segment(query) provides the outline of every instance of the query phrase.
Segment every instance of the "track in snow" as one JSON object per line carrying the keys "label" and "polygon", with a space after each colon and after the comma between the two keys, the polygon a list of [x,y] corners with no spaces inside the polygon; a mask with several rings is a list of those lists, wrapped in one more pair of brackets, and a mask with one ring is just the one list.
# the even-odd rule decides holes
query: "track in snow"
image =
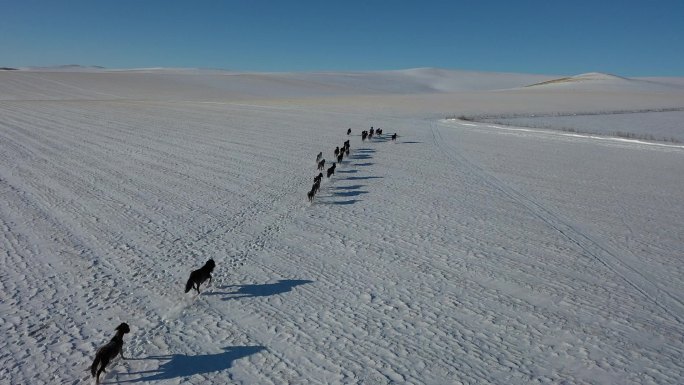
{"label": "track in snow", "polygon": [[621,277],[631,286],[671,315],[676,322],[673,327],[676,332],[683,332],[682,325],[684,318],[684,303],[675,295],[659,284],[652,278],[630,265],[590,236],[582,232],[575,226],[569,224],[538,202],[508,186],[494,176],[487,173],[475,165],[446,144],[442,137],[437,124],[431,124],[431,128],[434,142],[454,164],[455,167],[461,168],[466,167],[480,177],[483,182],[514,200],[578,246],[587,254]]}

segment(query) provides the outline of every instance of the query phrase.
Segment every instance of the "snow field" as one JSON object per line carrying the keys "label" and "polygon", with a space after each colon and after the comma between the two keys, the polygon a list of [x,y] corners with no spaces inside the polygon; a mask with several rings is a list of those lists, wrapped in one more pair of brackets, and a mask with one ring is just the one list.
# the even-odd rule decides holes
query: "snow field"
{"label": "snow field", "polygon": [[[124,337],[127,360],[112,363],[102,383],[219,384],[349,384],[600,383],[679,384],[684,379],[682,324],[683,181],[682,150],[534,132],[494,130],[484,125],[440,122],[424,104],[432,95],[412,107],[427,111],[419,115],[393,98],[362,108],[337,102],[352,99],[257,101],[154,99],[1,101],[0,106],[0,219],[2,227],[0,330],[7,336],[0,350],[0,383],[93,383],[86,371],[97,347],[107,341],[120,321],[128,322],[133,330]],[[320,150],[329,162],[334,148],[350,138],[351,154],[323,184],[313,204],[306,201]],[[199,296],[182,294],[187,275],[211,257],[217,261],[213,282]],[[384,128],[385,137],[361,143],[360,131],[371,126]],[[93,87],[93,80],[80,78],[79,88]],[[396,143],[385,139],[395,131],[400,134]],[[55,83],[53,92],[68,92]]]}

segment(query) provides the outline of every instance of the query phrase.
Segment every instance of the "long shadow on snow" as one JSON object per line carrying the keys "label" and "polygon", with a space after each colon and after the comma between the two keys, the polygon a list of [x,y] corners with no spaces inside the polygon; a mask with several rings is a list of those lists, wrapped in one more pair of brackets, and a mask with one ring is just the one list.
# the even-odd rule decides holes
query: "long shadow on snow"
{"label": "long shadow on snow", "polygon": [[216,354],[197,355],[193,356],[181,354],[176,354],[147,357],[141,360],[156,360],[163,361],[156,370],[150,370],[137,372],[127,373],[127,375],[143,375],[143,377],[131,380],[117,381],[117,383],[131,383],[185,378],[197,374],[209,373],[222,371],[230,368],[234,361],[260,352],[267,349],[262,346],[237,346],[223,348],[224,352]]}
{"label": "long shadow on snow", "polygon": [[221,289],[237,288],[238,289],[230,292],[217,292],[207,293],[207,295],[224,295],[228,297],[221,298],[223,300],[228,300],[251,297],[256,297],[269,296],[281,294],[292,291],[293,287],[314,282],[310,280],[281,280],[275,283],[243,285],[225,285],[218,288]]}
{"label": "long shadow on snow", "polygon": [[358,173],[358,170],[353,169],[351,170],[335,170],[336,173]]}
{"label": "long shadow on snow", "polygon": [[373,142],[386,142],[390,140],[390,138],[385,136],[379,137],[375,136],[370,140]]}
{"label": "long shadow on snow", "polygon": [[372,159],[372,157],[371,155],[363,154],[357,154],[349,156],[349,159],[359,160],[366,159]]}
{"label": "long shadow on snow", "polygon": [[354,190],[355,191],[350,191],[334,192],[332,195],[336,197],[346,197],[357,196],[359,195],[368,193],[368,191]]}
{"label": "long shadow on snow", "polygon": [[352,200],[340,201],[326,202],[326,204],[343,205],[349,205],[354,204],[361,201],[362,200],[356,199],[350,199]]}
{"label": "long shadow on snow", "polygon": [[360,185],[356,185],[342,186],[334,187],[335,190],[353,190],[358,189],[364,187],[364,185],[362,185],[358,184]]}
{"label": "long shadow on snow", "polygon": [[375,179],[379,179],[384,177],[376,176],[351,176],[343,179],[341,180],[360,180]]}
{"label": "long shadow on snow", "polygon": [[366,166],[370,166],[374,164],[375,163],[370,162],[366,162],[364,163],[356,163],[352,165],[357,166],[362,166],[362,167]]}

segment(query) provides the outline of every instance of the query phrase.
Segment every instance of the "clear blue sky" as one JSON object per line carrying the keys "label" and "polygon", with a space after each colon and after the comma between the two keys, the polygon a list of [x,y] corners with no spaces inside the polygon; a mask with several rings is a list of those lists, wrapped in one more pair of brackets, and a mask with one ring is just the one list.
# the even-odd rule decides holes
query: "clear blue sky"
{"label": "clear blue sky", "polygon": [[264,71],[375,70],[426,67],[567,75],[596,71],[628,76],[684,76],[684,0],[603,0],[477,0],[461,1],[289,0],[277,1],[255,0],[233,1],[59,0],[0,0],[0,66],[45,66],[65,64],[99,65],[112,68],[155,67],[190,67]]}

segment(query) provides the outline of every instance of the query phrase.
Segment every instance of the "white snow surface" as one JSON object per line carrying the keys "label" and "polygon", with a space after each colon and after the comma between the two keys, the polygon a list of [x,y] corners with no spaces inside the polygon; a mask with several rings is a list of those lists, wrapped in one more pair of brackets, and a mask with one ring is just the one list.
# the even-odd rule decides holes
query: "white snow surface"
{"label": "white snow surface", "polygon": [[[114,359],[101,384],[683,384],[684,376],[684,147],[640,142],[444,119],[448,115],[561,113],[684,108],[680,79],[658,79],[659,87],[635,79],[603,78],[587,87],[523,86],[555,78],[545,76],[473,73],[427,69],[365,73],[244,74],[188,70],[82,71],[0,71],[0,224],[2,228],[0,289],[0,384],[94,384],[88,370],[98,346],[108,342],[120,321],[132,326],[124,341],[126,360]],[[349,138],[352,151],[310,204],[305,197],[316,171],[314,158],[320,150],[330,163],[333,149]],[[211,284],[203,285],[201,295],[182,292],[189,273],[211,258],[218,263]],[[359,133],[371,126],[383,128],[384,135],[362,143]],[[630,82],[630,87],[600,86],[604,82]]]}
{"label": "white snow surface", "polygon": [[609,113],[573,114],[556,116],[552,115],[534,115],[510,117],[493,117],[477,119],[478,121],[522,127],[551,129],[571,132],[584,133],[644,140],[684,144],[684,108],[676,110],[624,111]]}
{"label": "white snow surface", "polygon": [[287,98],[342,95],[407,94],[481,90],[518,87],[551,79],[551,76],[519,74],[496,74],[423,68],[398,71],[358,72],[278,73],[252,73],[215,70],[156,68],[125,70],[104,70],[95,68],[79,71],[77,66],[12,71],[0,71],[0,100],[49,99],[100,100],[121,99],[184,100],[227,100],[261,98]]}

